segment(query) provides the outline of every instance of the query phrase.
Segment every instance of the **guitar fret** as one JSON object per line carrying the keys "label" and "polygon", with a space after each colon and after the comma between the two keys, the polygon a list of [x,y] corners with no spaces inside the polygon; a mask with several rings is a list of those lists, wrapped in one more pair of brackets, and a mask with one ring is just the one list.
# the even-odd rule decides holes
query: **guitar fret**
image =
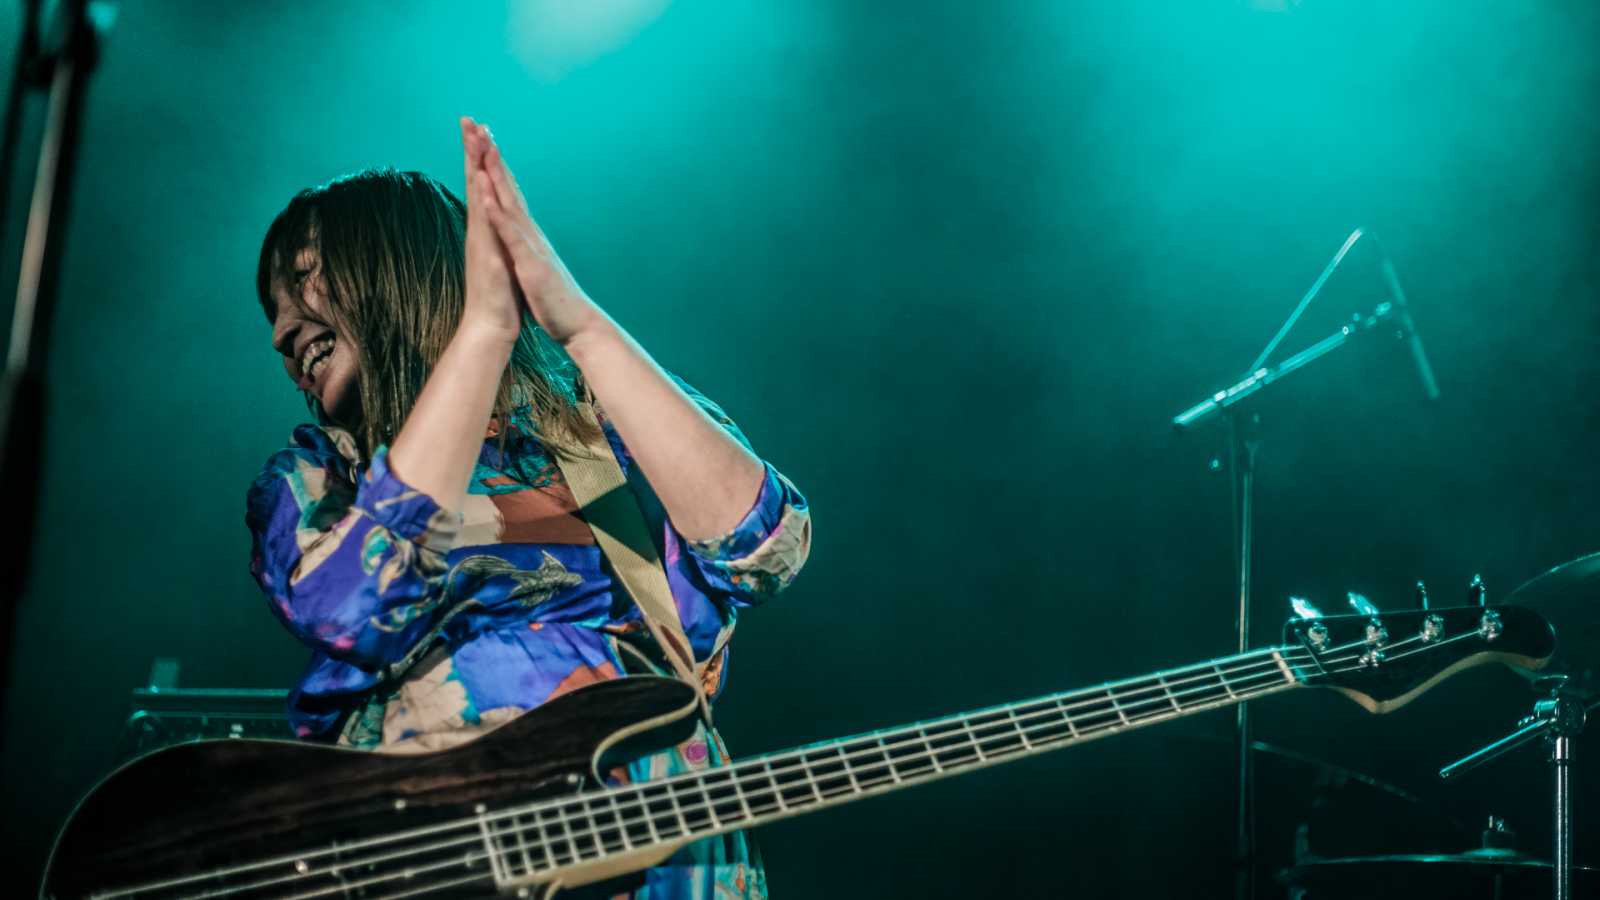
{"label": "guitar fret", "polygon": [[821,789],[816,780],[814,769],[809,759],[809,754],[805,754],[800,760],[800,765],[803,771],[805,779],[818,803],[822,803],[825,799]]}
{"label": "guitar fret", "polygon": [[511,817],[508,827],[516,832],[517,847],[523,862],[524,870],[531,873],[534,869],[533,863],[528,851],[528,846],[525,839],[525,829],[517,824],[517,817]]}
{"label": "guitar fret", "polygon": [[1129,724],[1129,721],[1123,710],[1117,700],[1114,691],[1108,689],[1105,691],[1106,696],[1117,716],[1123,725]]}
{"label": "guitar fret", "polygon": [[749,789],[742,793],[741,797],[752,812],[752,816],[765,816],[782,810],[775,804],[770,809],[764,804],[763,797],[764,793],[771,791],[775,793],[775,788],[770,778],[765,778],[766,784],[764,788],[758,779],[766,768],[764,764],[760,767],[753,767],[748,771],[738,773],[737,777],[749,785]]}
{"label": "guitar fret", "polygon": [[841,754],[852,761],[849,768],[852,777],[860,790],[865,791],[893,781],[888,765],[887,758],[880,746],[868,736],[839,746]]}
{"label": "guitar fret", "polygon": [[557,864],[575,863],[581,858],[567,820],[560,806],[552,808],[551,812],[554,817],[554,824],[559,826],[564,837],[558,839],[556,846],[552,848],[553,856],[556,849],[564,842],[571,858],[563,861],[556,857]]}
{"label": "guitar fret", "polygon": [[[577,800],[575,812],[580,816],[576,823],[578,827],[578,836],[586,839],[589,843],[591,856],[604,855],[605,848],[602,842],[600,829],[590,810],[592,799],[580,796]],[[580,859],[584,853],[580,851]]]}
{"label": "guitar fret", "polygon": [[590,796],[584,803],[584,810],[592,826],[593,836],[600,854],[608,854],[627,849],[629,844],[614,812],[614,802],[607,791]]}
{"label": "guitar fret", "polygon": [[1052,698],[1055,706],[1068,730],[1070,738],[1078,738],[1080,735],[1078,728],[1064,702],[1065,696],[1057,694]]}
{"label": "guitar fret", "polygon": [[985,753],[972,728],[971,722],[967,719],[962,719],[963,729],[973,748],[977,755],[978,761],[986,761],[988,757]]}
{"label": "guitar fret", "polygon": [[719,829],[726,825],[748,821],[752,817],[733,772],[727,769],[715,769],[708,772],[701,777],[702,789],[706,796],[713,821]]}
{"label": "guitar fret", "polygon": [[509,880],[511,875],[500,852],[497,850],[495,836],[489,824],[487,817],[487,808],[482,804],[478,804],[474,811],[479,833],[484,845],[485,855],[493,875],[497,882]]}
{"label": "guitar fret", "polygon": [[1210,666],[1211,670],[1216,674],[1219,684],[1232,700],[1236,700],[1240,699],[1234,691],[1227,677],[1221,670],[1218,664],[1212,663]]}
{"label": "guitar fret", "polygon": [[922,725],[918,725],[915,730],[921,739],[923,745],[927,752],[928,758],[934,768],[935,772],[942,773],[944,770],[938,759],[937,754],[934,750],[925,729]]}
{"label": "guitar fret", "polygon": [[1009,707],[986,715],[992,720],[977,729],[980,733],[986,731],[991,732],[986,736],[979,736],[980,745],[988,745],[984,753],[992,757],[1003,757],[1015,753],[1024,753],[1031,749],[1025,738],[1017,731],[1015,719]]}
{"label": "guitar fret", "polygon": [[1182,709],[1165,678],[1158,675],[1157,679],[1167,700],[1171,705],[1175,712],[1181,712]]}
{"label": "guitar fret", "polygon": [[644,822],[652,843],[662,842],[662,837],[657,828],[654,817],[650,811],[647,799],[642,790],[637,792],[638,803]]}
{"label": "guitar fret", "polygon": [[[1073,724],[1078,736],[1099,732],[1108,727],[1114,727],[1112,723],[1118,721],[1114,708],[1109,705],[1105,699],[1086,699],[1073,702],[1072,706],[1081,707],[1077,713],[1069,713],[1069,720],[1073,720]],[[1111,714],[1108,718],[1108,709]],[[1100,693],[1104,693],[1103,688]]]}
{"label": "guitar fret", "polygon": [[834,749],[840,760],[843,770],[847,776],[851,786],[852,792],[858,794],[862,792],[861,786],[855,774],[853,766],[851,761],[844,751],[842,744],[835,744]]}
{"label": "guitar fret", "polygon": [[769,759],[763,762],[763,767],[767,775],[767,780],[771,787],[774,800],[780,812],[785,812],[789,808],[772,767],[771,760]]}
{"label": "guitar fret", "polygon": [[657,841],[668,840],[686,835],[688,831],[677,809],[675,798],[670,788],[657,785],[652,786],[647,783],[640,793],[641,800],[649,826]]}
{"label": "guitar fret", "polygon": [[755,815],[749,803],[743,788],[735,774],[730,773],[730,779],[734,792],[736,798],[747,820],[755,820]]}
{"label": "guitar fret", "polygon": [[679,825],[682,830],[681,834],[686,835],[690,834],[691,830],[682,808],[676,791],[668,788],[666,793],[670,801],[671,807],[676,816]]}
{"label": "guitar fret", "polygon": [[693,826],[699,830],[704,830],[703,826],[708,823],[711,829],[720,830],[722,825],[716,813],[714,804],[705,781],[702,779],[688,786],[697,786],[699,796],[703,804],[705,822],[701,822],[698,818],[699,809],[691,808],[691,815],[697,815],[696,821]]}
{"label": "guitar fret", "polygon": [[1014,706],[1008,705],[1006,711],[1013,728],[1019,737],[1025,750],[1032,752],[1034,747],[1021,720],[1017,715]]}
{"label": "guitar fret", "polygon": [[605,795],[608,799],[611,811],[615,819],[624,850],[632,850],[634,846],[628,832],[628,827],[625,816],[616,799],[616,791],[607,791]]}
{"label": "guitar fret", "polygon": [[904,779],[899,773],[891,751],[884,739],[881,733],[876,736],[876,740],[886,764],[887,769],[893,781],[897,785],[903,783]]}

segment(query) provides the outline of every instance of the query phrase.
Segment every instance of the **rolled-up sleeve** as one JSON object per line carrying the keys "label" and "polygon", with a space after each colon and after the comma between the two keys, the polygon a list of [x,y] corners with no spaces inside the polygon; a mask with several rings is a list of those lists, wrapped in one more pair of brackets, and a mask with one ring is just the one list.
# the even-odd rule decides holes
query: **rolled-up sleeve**
{"label": "rolled-up sleeve", "polygon": [[710,585],[728,593],[732,598],[745,604],[759,603],[787,587],[802,568],[809,554],[811,535],[810,513],[804,498],[793,484],[768,463],[764,480],[754,506],[731,532],[713,539],[683,541],[688,553]]}
{"label": "rolled-up sleeve", "polygon": [[274,612],[300,641],[334,659],[371,670],[397,660],[433,622],[444,598],[445,559],[459,531],[460,515],[444,510],[431,498],[405,484],[388,468],[386,448],[378,448],[366,469],[356,470],[353,451],[323,428],[306,425],[296,429],[289,447],[271,457],[248,491],[246,521],[253,538],[251,570]]}
{"label": "rolled-up sleeve", "polygon": [[[764,461],[765,476],[753,505],[733,529],[717,538],[690,541],[676,532],[669,519],[666,523],[666,540],[677,544],[681,553],[668,552],[668,559],[693,568],[707,587],[738,605],[757,605],[790,585],[808,558],[811,540],[811,519],[806,500],[797,487],[769,463]],[[674,375],[681,389],[747,449],[753,449],[747,438],[723,409]]]}

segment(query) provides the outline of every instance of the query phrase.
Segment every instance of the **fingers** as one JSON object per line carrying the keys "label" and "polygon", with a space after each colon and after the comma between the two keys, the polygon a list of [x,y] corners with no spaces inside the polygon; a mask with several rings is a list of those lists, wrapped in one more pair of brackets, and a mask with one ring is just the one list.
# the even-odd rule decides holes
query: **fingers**
{"label": "fingers", "polygon": [[500,205],[506,209],[528,214],[527,204],[498,147],[490,136],[488,140],[484,158],[484,168],[490,175],[496,191]]}
{"label": "fingers", "polygon": [[[485,218],[499,238],[500,243],[508,255],[513,268],[526,291],[528,285],[525,279],[536,270],[538,260],[528,234],[519,226],[518,219],[524,218],[507,212],[496,198],[484,204]],[[486,175],[480,175],[485,179],[480,188],[486,195],[493,196],[493,190]]]}
{"label": "fingers", "polygon": [[486,128],[469,117],[463,116],[460,120],[462,135],[466,189],[469,215],[471,215],[479,194],[475,173],[483,170],[485,153],[490,141]]}
{"label": "fingers", "polygon": [[475,182],[474,173],[480,166],[475,163],[474,143],[477,125],[470,117],[464,116],[459,119],[462,141],[465,176],[466,198],[470,214],[473,204],[473,196],[475,192]]}
{"label": "fingers", "polygon": [[473,191],[477,197],[481,210],[487,214],[492,210],[499,212],[499,205],[488,175],[481,168],[471,173],[470,182]]}

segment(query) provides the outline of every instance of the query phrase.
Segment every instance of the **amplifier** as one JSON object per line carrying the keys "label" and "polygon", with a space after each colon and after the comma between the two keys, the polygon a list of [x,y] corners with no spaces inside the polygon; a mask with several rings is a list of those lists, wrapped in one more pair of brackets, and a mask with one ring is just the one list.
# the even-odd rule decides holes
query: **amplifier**
{"label": "amplifier", "polygon": [[250,738],[293,739],[285,714],[287,694],[284,690],[260,689],[216,689],[145,687],[132,691],[132,711],[124,726],[117,747],[118,763],[169,745],[205,739]]}

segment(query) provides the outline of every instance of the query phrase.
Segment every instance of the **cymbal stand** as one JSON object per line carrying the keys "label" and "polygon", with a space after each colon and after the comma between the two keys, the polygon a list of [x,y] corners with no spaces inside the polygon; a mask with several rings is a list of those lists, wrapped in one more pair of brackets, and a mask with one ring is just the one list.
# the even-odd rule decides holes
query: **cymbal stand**
{"label": "cymbal stand", "polygon": [[1554,900],[1570,900],[1572,859],[1570,769],[1572,757],[1572,739],[1581,732],[1586,720],[1586,710],[1581,700],[1565,690],[1567,675],[1540,677],[1535,686],[1549,693],[1535,702],[1533,714],[1519,721],[1516,731],[1440,769],[1439,776],[1447,780],[1477,768],[1537,738],[1544,737],[1553,771],[1553,800],[1555,835],[1552,876]]}

